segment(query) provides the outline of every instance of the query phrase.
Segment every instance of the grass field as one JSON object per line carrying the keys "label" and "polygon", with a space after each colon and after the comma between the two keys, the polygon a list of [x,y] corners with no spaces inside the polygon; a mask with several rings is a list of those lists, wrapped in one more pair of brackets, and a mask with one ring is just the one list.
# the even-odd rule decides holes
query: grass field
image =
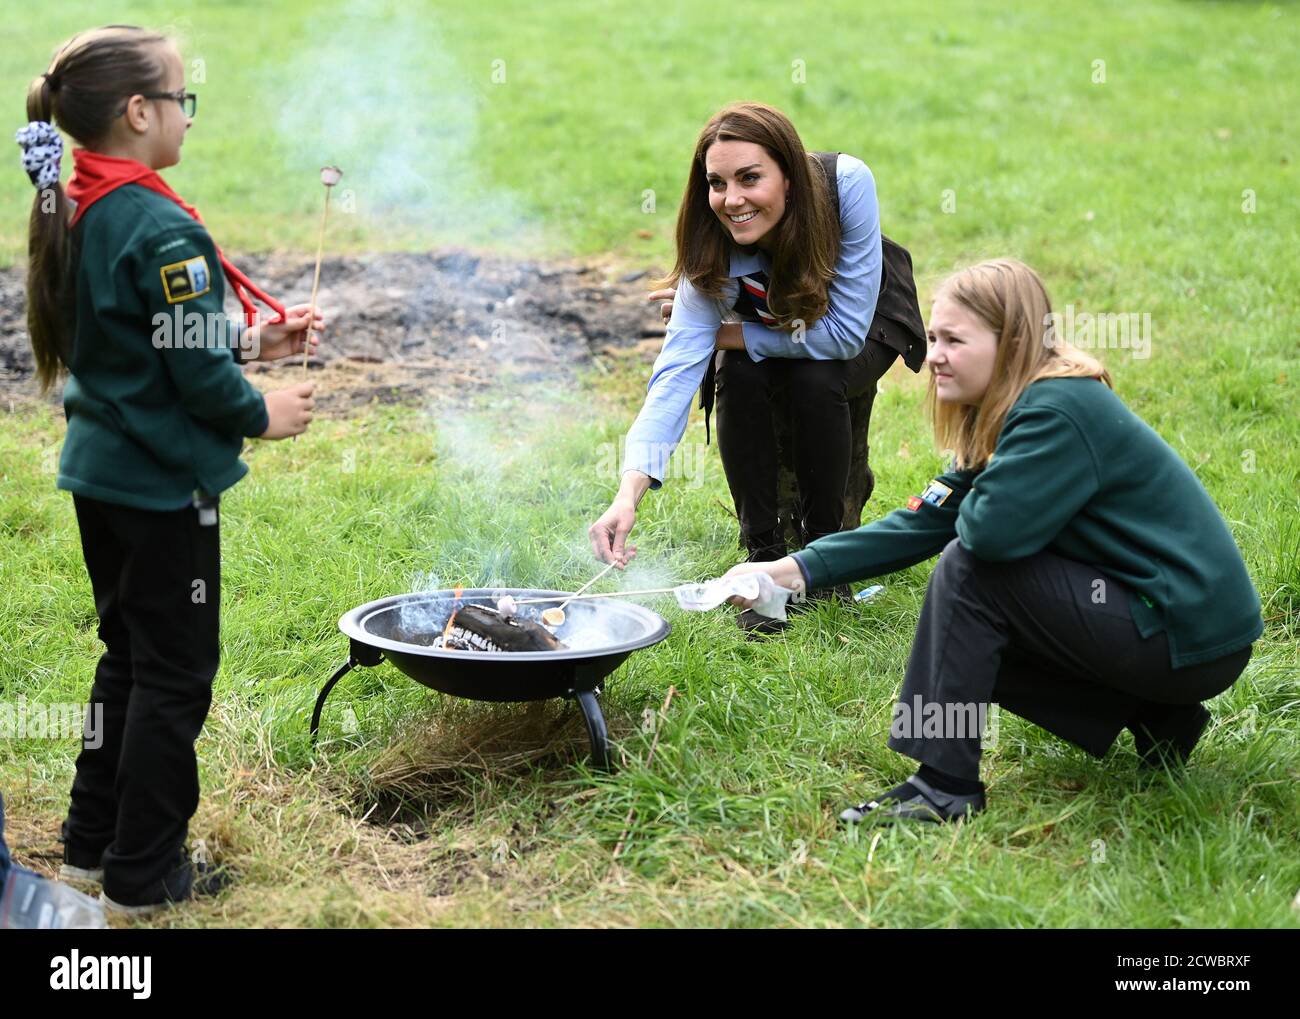
{"label": "grass field", "polygon": [[[818,608],[781,640],[747,644],[724,612],[695,617],[665,608],[675,633],[616,673],[603,702],[624,763],[612,776],[587,772],[580,723],[565,709],[492,708],[435,696],[386,666],[349,675],[332,698],[318,755],[305,738],[314,692],[346,652],[334,622],[350,606],[423,583],[576,586],[593,572],[583,533],[618,483],[601,446],[619,441],[638,405],[645,365],[612,362],[576,392],[524,392],[475,414],[452,413],[440,402],[320,422],[302,442],[251,446],[252,474],[223,500],[224,656],[200,751],[205,797],[191,830],[242,875],[232,893],[157,921],[177,925],[1296,926],[1300,873],[1299,508],[1296,402],[1297,306],[1297,12],[1287,5],[1153,3],[1058,6],[819,4],[813,17],[773,3],[732,11],[610,3],[524,12],[512,5],[280,4],[271,9],[202,2],[119,4],[111,18],[180,29],[206,77],[183,165],[168,173],[229,251],[312,248],[322,161],[345,166],[356,211],[334,233],[348,250],[457,244],[538,255],[607,256],[628,266],[664,265],[693,137],[710,112],[729,99],[758,98],[788,110],[810,147],[852,151],[874,169],[886,231],[912,248],[924,292],[946,270],[982,256],[1015,254],[1043,272],[1058,307],[1151,315],[1150,357],[1103,351],[1125,399],[1194,467],[1230,522],[1262,598],[1267,629],[1241,682],[1211,705],[1215,721],[1185,777],[1140,787],[1127,741],[1100,763],[1007,714],[985,764],[991,808],[965,829],[838,832],[837,811],[911,773],[883,743],[929,570],[921,566],[885,579],[886,595],[862,609]],[[0,428],[0,686],[5,702],[81,701],[100,647],[70,504],[49,471],[63,421],[45,408],[19,402]],[[711,449],[694,478],[646,497],[636,536],[643,555],[628,582],[703,578],[737,558],[722,469]],[[0,740],[0,779],[20,860],[47,865],[72,778],[72,741]],[[901,504],[940,468],[922,415],[918,381],[892,373],[873,415],[874,518]],[[102,5],[68,1],[37,20],[11,20],[0,82],[15,101],[63,36],[109,18]],[[0,258],[20,257],[30,190],[16,167],[0,181]],[[651,721],[675,685],[650,762]]]}

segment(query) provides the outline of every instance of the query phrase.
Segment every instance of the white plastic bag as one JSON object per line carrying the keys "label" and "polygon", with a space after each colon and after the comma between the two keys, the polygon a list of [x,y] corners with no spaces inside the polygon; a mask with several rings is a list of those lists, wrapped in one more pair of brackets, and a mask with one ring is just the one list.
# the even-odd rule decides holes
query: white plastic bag
{"label": "white plastic bag", "polygon": [[0,929],[97,929],[106,927],[103,907],[99,901],[61,882],[49,880],[25,868],[14,865],[7,870],[0,894]]}
{"label": "white plastic bag", "polygon": [[753,610],[761,615],[783,621],[787,620],[786,605],[795,592],[776,584],[767,573],[757,572],[716,579],[702,584],[682,584],[673,590],[680,608],[689,611],[707,611],[722,605],[731,597],[735,596],[754,601]]}

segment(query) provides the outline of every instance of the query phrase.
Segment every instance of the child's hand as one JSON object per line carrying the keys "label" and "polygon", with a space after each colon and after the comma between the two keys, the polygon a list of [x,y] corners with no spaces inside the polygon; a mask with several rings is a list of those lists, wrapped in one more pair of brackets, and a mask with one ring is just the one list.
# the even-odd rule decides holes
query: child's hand
{"label": "child's hand", "polygon": [[[287,308],[285,321],[277,324],[267,323],[251,327],[244,336],[244,345],[258,353],[253,360],[270,361],[301,354],[308,337],[307,326],[311,305],[303,304]],[[311,330],[318,333],[326,327],[322,312],[317,308]],[[312,354],[319,345],[319,337],[312,335],[310,341]]]}
{"label": "child's hand", "polygon": [[267,393],[265,399],[269,421],[268,427],[260,437],[266,439],[281,439],[305,432],[313,416],[314,402],[312,398],[315,383],[300,383],[288,388]]}

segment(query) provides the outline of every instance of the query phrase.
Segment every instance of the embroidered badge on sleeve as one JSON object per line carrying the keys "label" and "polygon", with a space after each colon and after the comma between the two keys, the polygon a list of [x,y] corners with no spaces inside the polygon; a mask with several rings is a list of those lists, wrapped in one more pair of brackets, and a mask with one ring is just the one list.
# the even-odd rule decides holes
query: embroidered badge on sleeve
{"label": "embroidered badge on sleeve", "polygon": [[927,502],[937,507],[942,506],[952,494],[953,490],[936,479],[931,481],[920,497],[922,501]]}
{"label": "embroidered badge on sleeve", "polygon": [[165,298],[169,304],[174,304],[200,296],[208,292],[211,285],[211,277],[206,257],[201,255],[165,266],[160,269]]}
{"label": "embroidered badge on sleeve", "polygon": [[952,494],[952,488],[935,479],[931,481],[921,495],[909,497],[906,508],[914,512],[924,503],[928,503],[936,507],[941,507]]}

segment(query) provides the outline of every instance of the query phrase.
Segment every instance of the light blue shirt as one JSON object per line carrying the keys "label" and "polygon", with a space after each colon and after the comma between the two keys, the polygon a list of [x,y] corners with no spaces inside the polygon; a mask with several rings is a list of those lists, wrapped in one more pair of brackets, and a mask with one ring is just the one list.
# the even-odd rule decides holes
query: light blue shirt
{"label": "light blue shirt", "polygon": [[[661,486],[672,454],[684,434],[694,396],[702,384],[710,358],[714,355],[717,330],[734,304],[738,293],[736,277],[760,270],[770,275],[770,257],[760,249],[735,248],[731,257],[729,277],[719,301],[704,296],[686,279],[679,280],[663,347],[655,363],[643,406],[626,437],[623,470],[638,470],[650,476],[652,489]],[[874,314],[880,286],[882,259],[877,198],[872,173],[861,160],[846,154],[839,154],[836,175],[840,201],[841,245],[834,276],[828,287],[829,308],[823,317],[804,330],[802,339],[753,321],[742,324],[747,353],[756,361],[774,357],[850,360],[862,350]]]}

